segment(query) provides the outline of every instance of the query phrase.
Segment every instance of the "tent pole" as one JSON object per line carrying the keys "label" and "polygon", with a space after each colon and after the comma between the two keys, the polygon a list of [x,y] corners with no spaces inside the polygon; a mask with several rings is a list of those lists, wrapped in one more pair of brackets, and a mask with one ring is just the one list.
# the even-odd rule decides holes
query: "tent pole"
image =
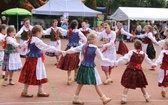
{"label": "tent pole", "polygon": [[128,19],[128,32],[130,32],[130,19]]}
{"label": "tent pole", "polygon": [[19,27],[18,20],[18,14],[17,17],[17,33],[18,31],[18,25]]}
{"label": "tent pole", "polygon": [[94,16],[93,21],[93,27],[96,28],[96,18]]}
{"label": "tent pole", "polygon": [[34,25],[33,18],[33,13],[31,16],[31,25]]}

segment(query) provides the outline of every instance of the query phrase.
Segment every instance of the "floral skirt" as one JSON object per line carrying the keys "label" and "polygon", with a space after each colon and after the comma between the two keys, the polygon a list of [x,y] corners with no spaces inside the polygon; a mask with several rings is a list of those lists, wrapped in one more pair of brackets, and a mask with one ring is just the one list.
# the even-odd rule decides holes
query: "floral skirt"
{"label": "floral skirt", "polygon": [[122,74],[121,85],[124,86],[126,88],[132,89],[141,88],[146,88],[146,85],[148,85],[146,78],[142,70],[135,70],[127,68],[126,69],[123,75]]}
{"label": "floral skirt", "polygon": [[46,78],[39,80],[37,80],[36,73],[36,67],[38,58],[26,58],[26,61],[24,65],[19,78],[19,82],[30,85],[40,85],[44,83],[47,83],[48,81],[48,79]]}
{"label": "floral skirt", "polygon": [[[79,63],[79,53],[75,53],[73,54],[66,54],[66,56],[62,57],[64,56],[61,57],[59,63],[57,64],[57,68],[61,68],[60,69],[68,71],[69,70],[73,70],[78,68],[79,66],[78,67]],[[70,49],[71,48],[67,47],[66,50]]]}

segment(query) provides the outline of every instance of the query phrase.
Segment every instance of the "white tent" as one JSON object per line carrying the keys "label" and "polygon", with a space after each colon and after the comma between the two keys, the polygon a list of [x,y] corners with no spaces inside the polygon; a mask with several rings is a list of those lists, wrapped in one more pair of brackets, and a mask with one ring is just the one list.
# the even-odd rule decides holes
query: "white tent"
{"label": "white tent", "polygon": [[143,20],[158,21],[164,21],[168,20],[168,9],[164,8],[150,8],[134,7],[119,7],[110,17],[111,19],[119,21],[128,20],[128,28],[131,26],[129,26],[130,24],[130,20]]}
{"label": "white tent", "polygon": [[89,16],[87,17],[97,16],[98,14],[102,14],[102,13],[91,9],[85,6],[81,1],[82,0],[49,0],[46,4],[36,9],[34,9],[32,10],[32,14],[50,15],[62,15],[64,13],[68,13],[70,17],[71,16]]}

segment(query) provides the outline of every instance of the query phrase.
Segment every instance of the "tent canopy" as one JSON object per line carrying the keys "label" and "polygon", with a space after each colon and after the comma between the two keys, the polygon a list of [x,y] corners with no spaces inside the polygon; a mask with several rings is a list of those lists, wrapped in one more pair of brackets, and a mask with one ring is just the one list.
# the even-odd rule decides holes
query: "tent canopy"
{"label": "tent canopy", "polygon": [[147,20],[156,21],[154,20],[159,21],[164,21],[168,20],[168,13],[167,15],[168,9],[162,8],[150,8],[134,7],[120,7],[109,17],[112,19],[120,21],[123,20]]}
{"label": "tent canopy", "polygon": [[97,11],[96,11],[89,8],[84,5],[81,1],[82,0],[49,0],[46,4],[36,9],[34,9],[32,10],[32,14],[50,15],[62,15],[64,13],[68,13],[70,17],[71,16],[89,16],[87,17],[97,16],[97,15],[102,13]]}

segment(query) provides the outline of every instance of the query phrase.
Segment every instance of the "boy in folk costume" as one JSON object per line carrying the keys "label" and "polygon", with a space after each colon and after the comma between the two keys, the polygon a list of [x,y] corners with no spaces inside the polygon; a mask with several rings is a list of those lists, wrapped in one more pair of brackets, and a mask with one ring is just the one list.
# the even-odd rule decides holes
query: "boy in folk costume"
{"label": "boy in folk costume", "polygon": [[[0,27],[0,65],[1,67],[4,56],[4,53],[3,42],[6,36],[7,29],[7,25],[3,24],[1,24]],[[2,78],[6,77],[5,76],[5,71],[2,71]]]}
{"label": "boy in folk costume", "polygon": [[95,62],[94,61],[96,56],[102,61],[103,61],[111,65],[112,66],[114,65],[114,61],[110,61],[109,59],[103,57],[102,53],[101,52],[97,47],[96,45],[98,41],[98,38],[96,34],[89,34],[87,38],[87,44],[82,45],[62,52],[64,56],[67,54],[72,54],[78,52],[82,52],[83,59],[80,65],[77,75],[76,80],[78,84],[74,97],[73,102],[73,104],[77,104],[82,105],[85,103],[83,102],[79,99],[79,95],[81,90],[84,85],[94,85],[94,86],[104,105],[110,102],[111,100],[111,98],[106,97],[103,93],[99,85],[102,83],[101,80],[100,76],[96,68]]}
{"label": "boy in folk costume", "polygon": [[[140,38],[144,38],[144,43],[142,49],[148,56],[151,60],[155,59],[156,55],[156,50],[154,46],[155,45],[153,44],[158,45],[156,40],[154,36],[153,37],[152,27],[150,25],[146,25],[145,32],[147,33],[144,34],[135,36],[135,37]],[[150,70],[154,70],[152,67]]]}
{"label": "boy in folk costume", "polygon": [[[111,30],[111,23],[107,21],[105,21],[104,24],[104,31],[101,32],[98,36],[99,41],[103,39],[103,44],[98,46],[100,49],[101,47],[101,50],[103,54],[104,57],[110,60],[116,60],[116,49],[115,44],[116,34],[115,32]],[[105,85],[108,85],[113,82],[111,78],[110,79],[111,71],[114,68],[111,65],[103,61],[100,62],[101,67],[104,72],[106,76],[106,80],[104,82]]]}
{"label": "boy in folk costume", "polygon": [[121,85],[124,86],[124,90],[122,96],[121,104],[126,104],[127,100],[127,94],[129,90],[129,89],[133,89],[140,88],[143,94],[146,101],[147,102],[149,102],[150,96],[150,94],[149,96],[145,89],[148,84],[145,76],[143,72],[143,69],[141,65],[144,60],[147,61],[147,62],[150,66],[154,68],[155,66],[155,64],[148,58],[147,54],[140,50],[142,50],[142,42],[140,40],[136,40],[134,44],[134,48],[136,49],[131,50],[126,54],[122,57],[121,57],[117,60],[115,65],[117,66],[119,62],[119,64],[124,64],[128,62],[129,62],[129,63],[126,68],[124,73],[123,73],[121,81]]}
{"label": "boy in folk costume", "polygon": [[23,90],[21,94],[22,97],[33,97],[33,94],[29,94],[28,91],[29,84],[30,85],[34,85],[38,86],[38,90],[37,95],[39,97],[47,97],[50,95],[46,93],[45,93],[43,88],[43,84],[48,82],[48,81],[45,69],[44,62],[44,56],[42,51],[55,52],[60,53],[60,50],[58,50],[54,47],[46,44],[40,39],[42,36],[42,32],[43,30],[41,26],[39,25],[37,25],[33,27],[32,32],[32,37],[30,37],[28,41],[25,41],[25,45],[26,47],[28,43],[29,52],[26,55],[26,61],[24,65],[19,78],[19,82],[24,84],[24,86]]}
{"label": "boy in folk costume", "polygon": [[[33,27],[33,26],[30,25],[30,20],[27,18],[26,17],[23,21],[24,23],[22,24],[24,24],[20,30],[18,31],[16,36],[20,36],[20,43],[21,45],[24,41],[28,40],[29,36],[30,38],[31,31]],[[20,56],[24,58],[26,57],[27,51],[28,51],[26,47],[22,47],[19,52],[20,52]]]}
{"label": "boy in folk costume", "polygon": [[155,62],[156,65],[158,65],[156,66],[161,65],[160,68],[158,80],[158,86],[162,88],[162,89],[161,93],[163,98],[167,97],[166,96],[166,89],[168,86],[168,39],[166,39],[164,45],[163,46],[163,50],[161,51],[159,56]]}
{"label": "boy in folk costume", "polygon": [[[7,86],[8,84],[10,85],[14,85],[14,83],[12,79],[13,79],[13,75],[15,71],[20,71],[22,67],[22,64],[19,53],[18,52],[18,48],[22,47],[16,42],[15,36],[16,32],[15,28],[11,27],[10,26],[7,30],[7,35],[4,40],[3,45],[4,50],[5,48],[4,53],[4,57],[2,65],[2,70],[5,71],[5,74],[3,86]],[[8,76],[9,78],[9,83],[8,80]]]}
{"label": "boy in folk costume", "polygon": [[[79,53],[75,53],[73,54],[68,54],[65,56],[64,57],[62,56],[58,64],[57,63],[57,68],[59,68],[63,70],[67,71],[68,79],[67,85],[71,85],[72,83],[71,71],[74,70],[75,72],[75,77],[76,79],[76,75],[79,63]],[[79,41],[81,40],[81,42],[86,43],[87,40],[83,33],[79,30],[77,29],[78,25],[78,22],[76,20],[72,20],[70,25],[70,29],[68,31],[68,36],[67,34],[68,39],[69,43],[68,41],[67,48],[64,50],[66,50],[76,47],[80,45]]]}
{"label": "boy in folk costume", "polygon": [[[50,35],[50,41],[49,45],[53,46],[57,49],[60,50],[61,48],[61,41],[59,36],[61,36],[61,34],[66,34],[67,32],[68,31],[60,27],[57,27],[58,23],[58,21],[57,20],[53,20],[52,23],[52,27],[48,28],[48,29],[43,31],[43,34],[46,35]],[[46,52],[46,55],[52,57],[56,57],[57,63],[55,65],[59,62],[59,55],[54,52]]]}
{"label": "boy in folk costume", "polygon": [[124,42],[124,36],[123,35],[129,36],[133,37],[133,35],[125,31],[124,30],[122,27],[122,23],[118,22],[117,25],[117,27],[116,32],[115,30],[117,36],[116,37],[116,48],[117,54],[120,54],[124,56],[127,52],[128,53],[129,50],[128,49]]}

